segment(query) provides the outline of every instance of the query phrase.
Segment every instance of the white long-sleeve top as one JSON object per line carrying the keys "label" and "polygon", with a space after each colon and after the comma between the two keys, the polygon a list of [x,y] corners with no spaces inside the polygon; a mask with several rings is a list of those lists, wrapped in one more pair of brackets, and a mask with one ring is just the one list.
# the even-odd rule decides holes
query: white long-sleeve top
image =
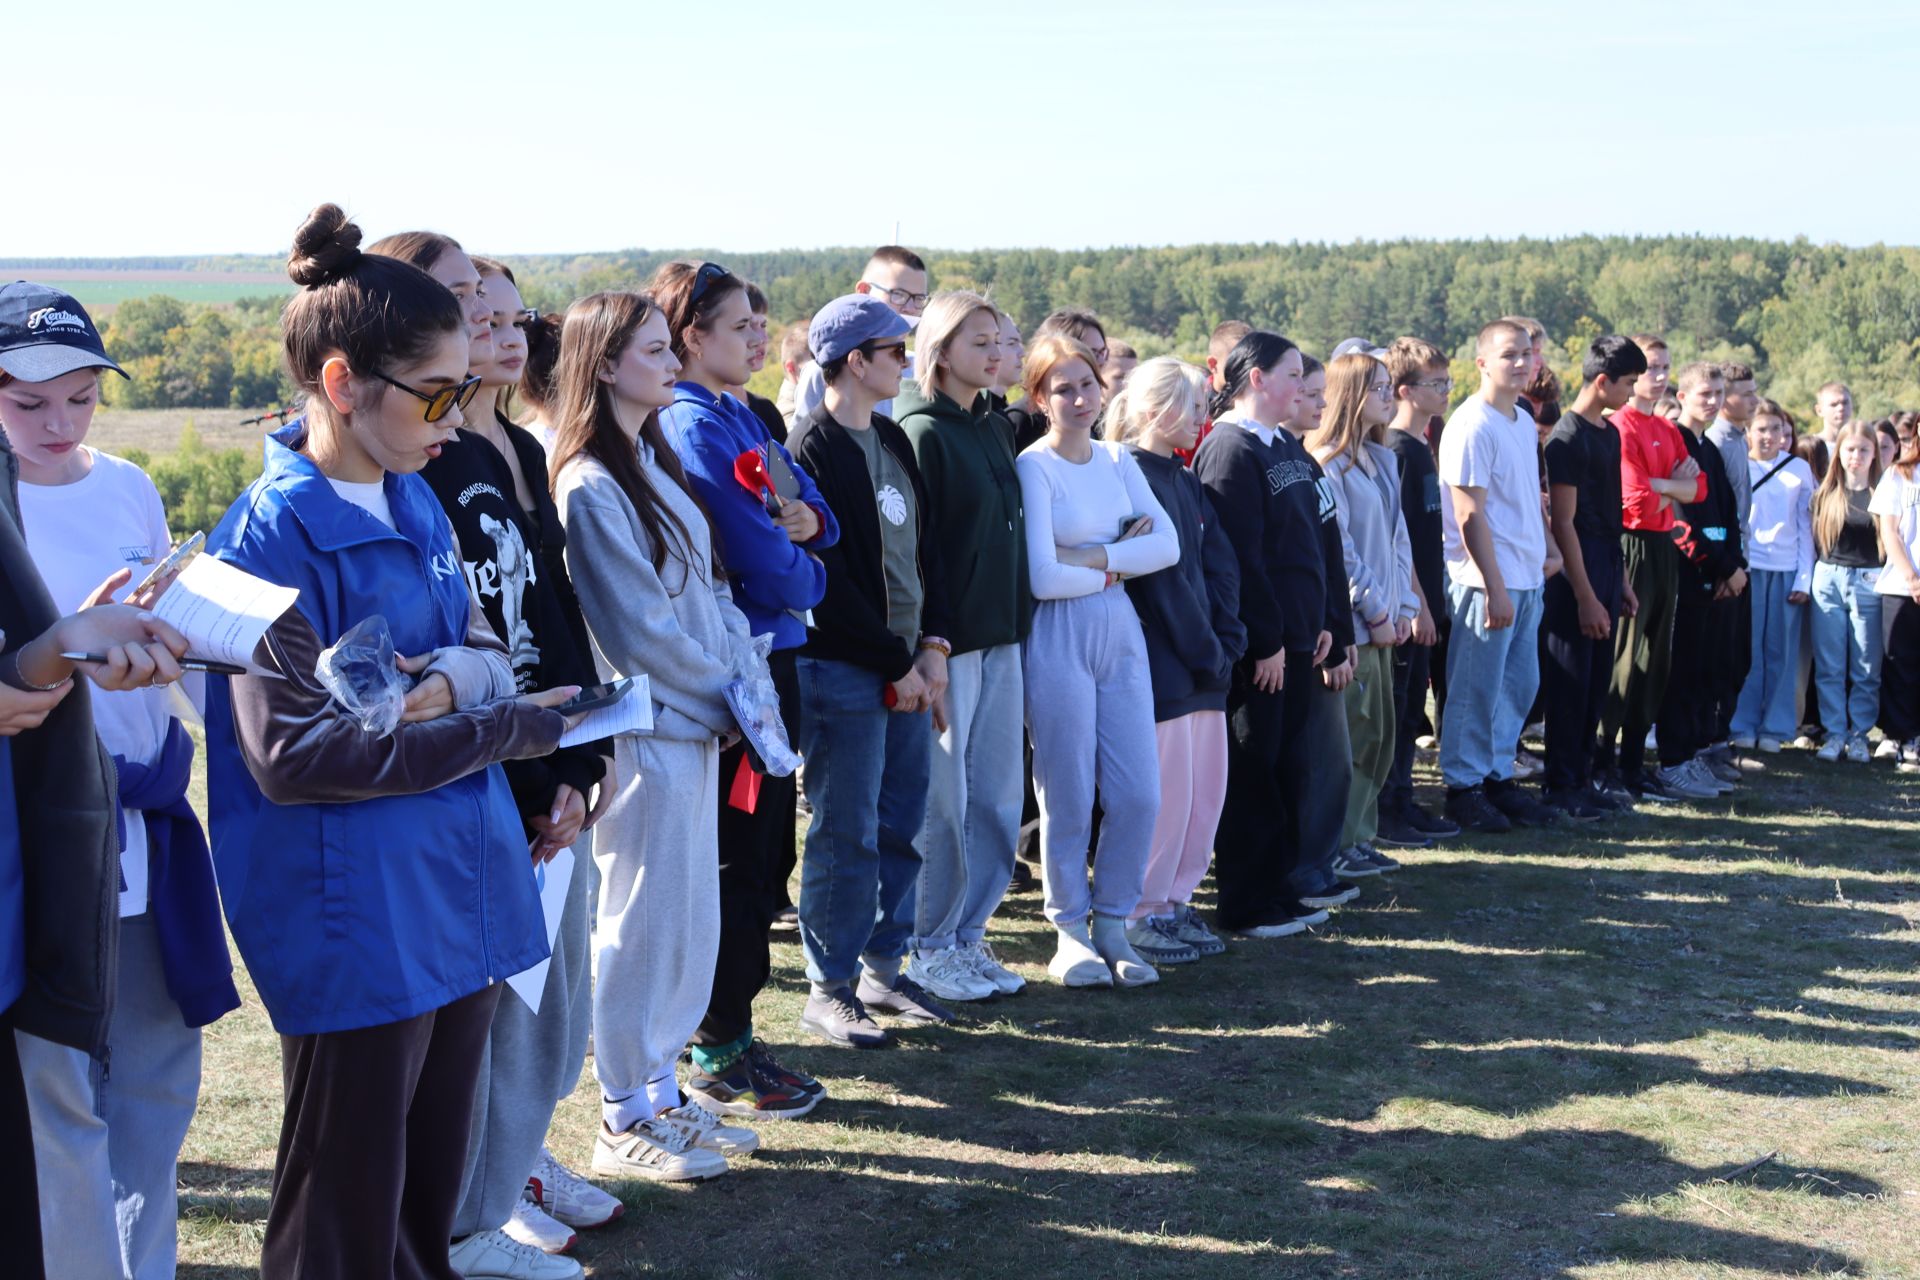
{"label": "white long-sleeve top", "polygon": [[[1091,459],[1084,463],[1069,462],[1042,439],[1022,452],[1016,461],[1026,515],[1026,534],[1032,595],[1037,599],[1062,599],[1096,594],[1106,588],[1106,571],[1061,563],[1056,548],[1105,547],[1109,571],[1131,577],[1158,571],[1178,562],[1180,551],[1176,529],[1127,450],[1121,445],[1093,439]],[[1117,542],[1126,524],[1143,515],[1153,517],[1150,533]]]}
{"label": "white long-sleeve top", "polygon": [[1323,460],[1324,471],[1338,492],[1337,512],[1356,637],[1365,645],[1369,619],[1412,620],[1418,617],[1419,600],[1414,591],[1410,543],[1401,506],[1397,463],[1393,453],[1383,445],[1362,441],[1371,471],[1346,454]]}
{"label": "white long-sleeve top", "polygon": [[1748,568],[1755,570],[1790,571],[1794,573],[1792,592],[1810,592],[1815,555],[1810,506],[1816,483],[1806,462],[1795,457],[1763,484],[1759,483],[1780,461],[1779,457],[1765,462],[1748,458],[1748,472],[1754,487],[1750,505],[1752,540],[1747,549]]}

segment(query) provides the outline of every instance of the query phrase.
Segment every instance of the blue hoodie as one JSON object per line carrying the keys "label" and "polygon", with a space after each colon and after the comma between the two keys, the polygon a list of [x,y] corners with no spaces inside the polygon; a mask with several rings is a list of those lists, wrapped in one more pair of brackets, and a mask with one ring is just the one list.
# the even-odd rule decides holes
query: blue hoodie
{"label": "blue hoodie", "polygon": [[397,652],[411,655],[469,643],[470,596],[447,519],[424,479],[388,473],[383,485],[398,531],[338,495],[312,462],[296,452],[306,426],[299,420],[267,439],[263,475],[240,496],[208,539],[206,551],[270,582],[299,588],[299,598],[268,635],[287,678],[209,677],[206,716],[213,857],[231,930],[277,1030],[293,1036],[391,1023],[431,1011],[530,967],[548,954],[534,874],[516,806],[498,760],[550,752],[565,724],[560,715],[511,699],[489,702],[376,737],[339,711],[311,675],[318,650],[373,613],[388,619]]}
{"label": "blue hoodie", "polygon": [[[679,382],[673,404],[661,411],[659,420],[711,520],[734,597],[755,636],[772,632],[774,650],[800,648],[807,640],[803,614],[821,602],[826,588],[826,569],[807,552],[833,546],[839,538],[839,525],[813,482],[748,407],[729,396],[718,396],[695,382]],[[799,484],[799,499],[819,514],[821,526],[814,539],[806,545],[793,544],[767,513],[762,503],[735,478],[735,461],[742,453],[769,445],[787,460]]]}

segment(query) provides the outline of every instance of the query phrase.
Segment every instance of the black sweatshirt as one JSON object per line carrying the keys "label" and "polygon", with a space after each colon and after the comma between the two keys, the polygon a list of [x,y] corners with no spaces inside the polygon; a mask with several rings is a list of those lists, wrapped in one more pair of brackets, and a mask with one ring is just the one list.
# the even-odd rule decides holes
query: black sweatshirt
{"label": "black sweatshirt", "polygon": [[1738,497],[1727,474],[1720,450],[1714,443],[1682,426],[1678,432],[1707,480],[1707,495],[1697,502],[1678,505],[1671,537],[1684,556],[1679,576],[1681,597],[1707,598],[1738,569],[1746,568]]}
{"label": "black sweatshirt", "polygon": [[[814,611],[802,656],[845,662],[872,669],[892,683],[907,675],[916,655],[914,647],[890,630],[886,577],[880,521],[864,450],[821,404],[810,418],[796,422],[786,446],[812,480],[841,525],[839,541],[815,553],[826,569],[825,595]],[[917,512],[918,555],[922,586],[921,633],[946,638],[948,623],[943,565],[925,485],[906,435],[891,419],[875,413],[870,429],[911,480]]]}
{"label": "black sweatshirt", "polygon": [[1171,569],[1126,580],[1125,586],[1141,624],[1147,648],[1157,723],[1200,711],[1225,711],[1233,664],[1246,652],[1246,630],[1239,618],[1239,565],[1227,534],[1213,512],[1201,482],[1178,460],[1134,447],[1130,450],[1150,488],[1176,526],[1182,557]]}
{"label": "black sweatshirt", "polygon": [[1345,650],[1356,643],[1350,594],[1350,582],[1346,573],[1344,550],[1338,520],[1338,495],[1318,461],[1301,446],[1303,455],[1312,471],[1318,500],[1319,532],[1326,577],[1326,611],[1322,628],[1332,634],[1332,644],[1324,664],[1336,666],[1345,661]]}
{"label": "black sweatshirt", "polygon": [[[506,648],[520,692],[570,685],[591,686],[598,682],[586,625],[564,567],[564,532],[545,482],[546,457],[537,440],[518,426],[504,426],[537,504],[531,516],[519,507],[507,462],[490,442],[472,433],[461,431],[421,473],[451,521],[467,580],[489,623]],[[605,775],[611,741],[560,749],[544,757],[502,763],[529,838],[535,834],[528,820],[549,815],[557,788],[567,784],[583,795]]]}
{"label": "black sweatshirt", "polygon": [[[1279,651],[1311,655],[1320,630],[1331,630],[1329,563],[1323,531],[1321,486],[1316,483],[1318,469],[1299,442],[1283,430],[1276,431],[1271,447],[1239,421],[1218,421],[1197,451],[1192,467],[1238,557],[1240,574],[1240,616],[1247,630],[1246,656],[1259,661]],[[1333,565],[1338,566],[1338,615],[1349,613],[1344,568],[1338,541],[1337,512],[1328,508],[1325,523],[1333,525]]]}

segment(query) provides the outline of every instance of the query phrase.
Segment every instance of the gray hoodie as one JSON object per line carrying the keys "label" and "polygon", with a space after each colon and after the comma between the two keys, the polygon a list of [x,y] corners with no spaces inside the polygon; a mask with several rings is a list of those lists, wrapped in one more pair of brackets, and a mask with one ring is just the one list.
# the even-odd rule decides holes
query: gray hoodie
{"label": "gray hoodie", "polygon": [[1348,455],[1327,458],[1323,467],[1338,496],[1338,514],[1356,641],[1366,645],[1369,620],[1417,618],[1420,603],[1413,589],[1411,549],[1400,500],[1398,467],[1393,453],[1381,444],[1362,442],[1373,470],[1371,476]]}

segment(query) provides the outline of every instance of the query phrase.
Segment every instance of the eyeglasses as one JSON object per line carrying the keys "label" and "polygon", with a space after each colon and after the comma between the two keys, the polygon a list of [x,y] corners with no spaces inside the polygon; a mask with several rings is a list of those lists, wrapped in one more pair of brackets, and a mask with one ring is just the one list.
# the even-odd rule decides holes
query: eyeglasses
{"label": "eyeglasses", "polygon": [[732,273],[720,265],[710,262],[703,262],[697,270],[689,299],[689,307],[696,305],[702,297],[716,282],[731,277]]}
{"label": "eyeglasses", "polygon": [[461,382],[444,388],[435,393],[426,393],[390,377],[375,369],[374,377],[427,403],[424,421],[437,424],[456,404],[463,410],[472,401],[481,383],[480,375],[471,374]]}
{"label": "eyeglasses", "polygon": [[867,280],[868,289],[874,293],[884,296],[889,303],[895,307],[905,307],[910,305],[917,308],[923,308],[931,296],[926,292],[914,293],[898,288],[885,288]]}
{"label": "eyeglasses", "polygon": [[1369,385],[1369,393],[1383,397],[1390,397],[1393,389],[1389,383],[1381,382],[1376,382]]}
{"label": "eyeglasses", "polygon": [[1417,380],[1407,385],[1432,389],[1451,390],[1454,384],[1450,376],[1445,378]]}

